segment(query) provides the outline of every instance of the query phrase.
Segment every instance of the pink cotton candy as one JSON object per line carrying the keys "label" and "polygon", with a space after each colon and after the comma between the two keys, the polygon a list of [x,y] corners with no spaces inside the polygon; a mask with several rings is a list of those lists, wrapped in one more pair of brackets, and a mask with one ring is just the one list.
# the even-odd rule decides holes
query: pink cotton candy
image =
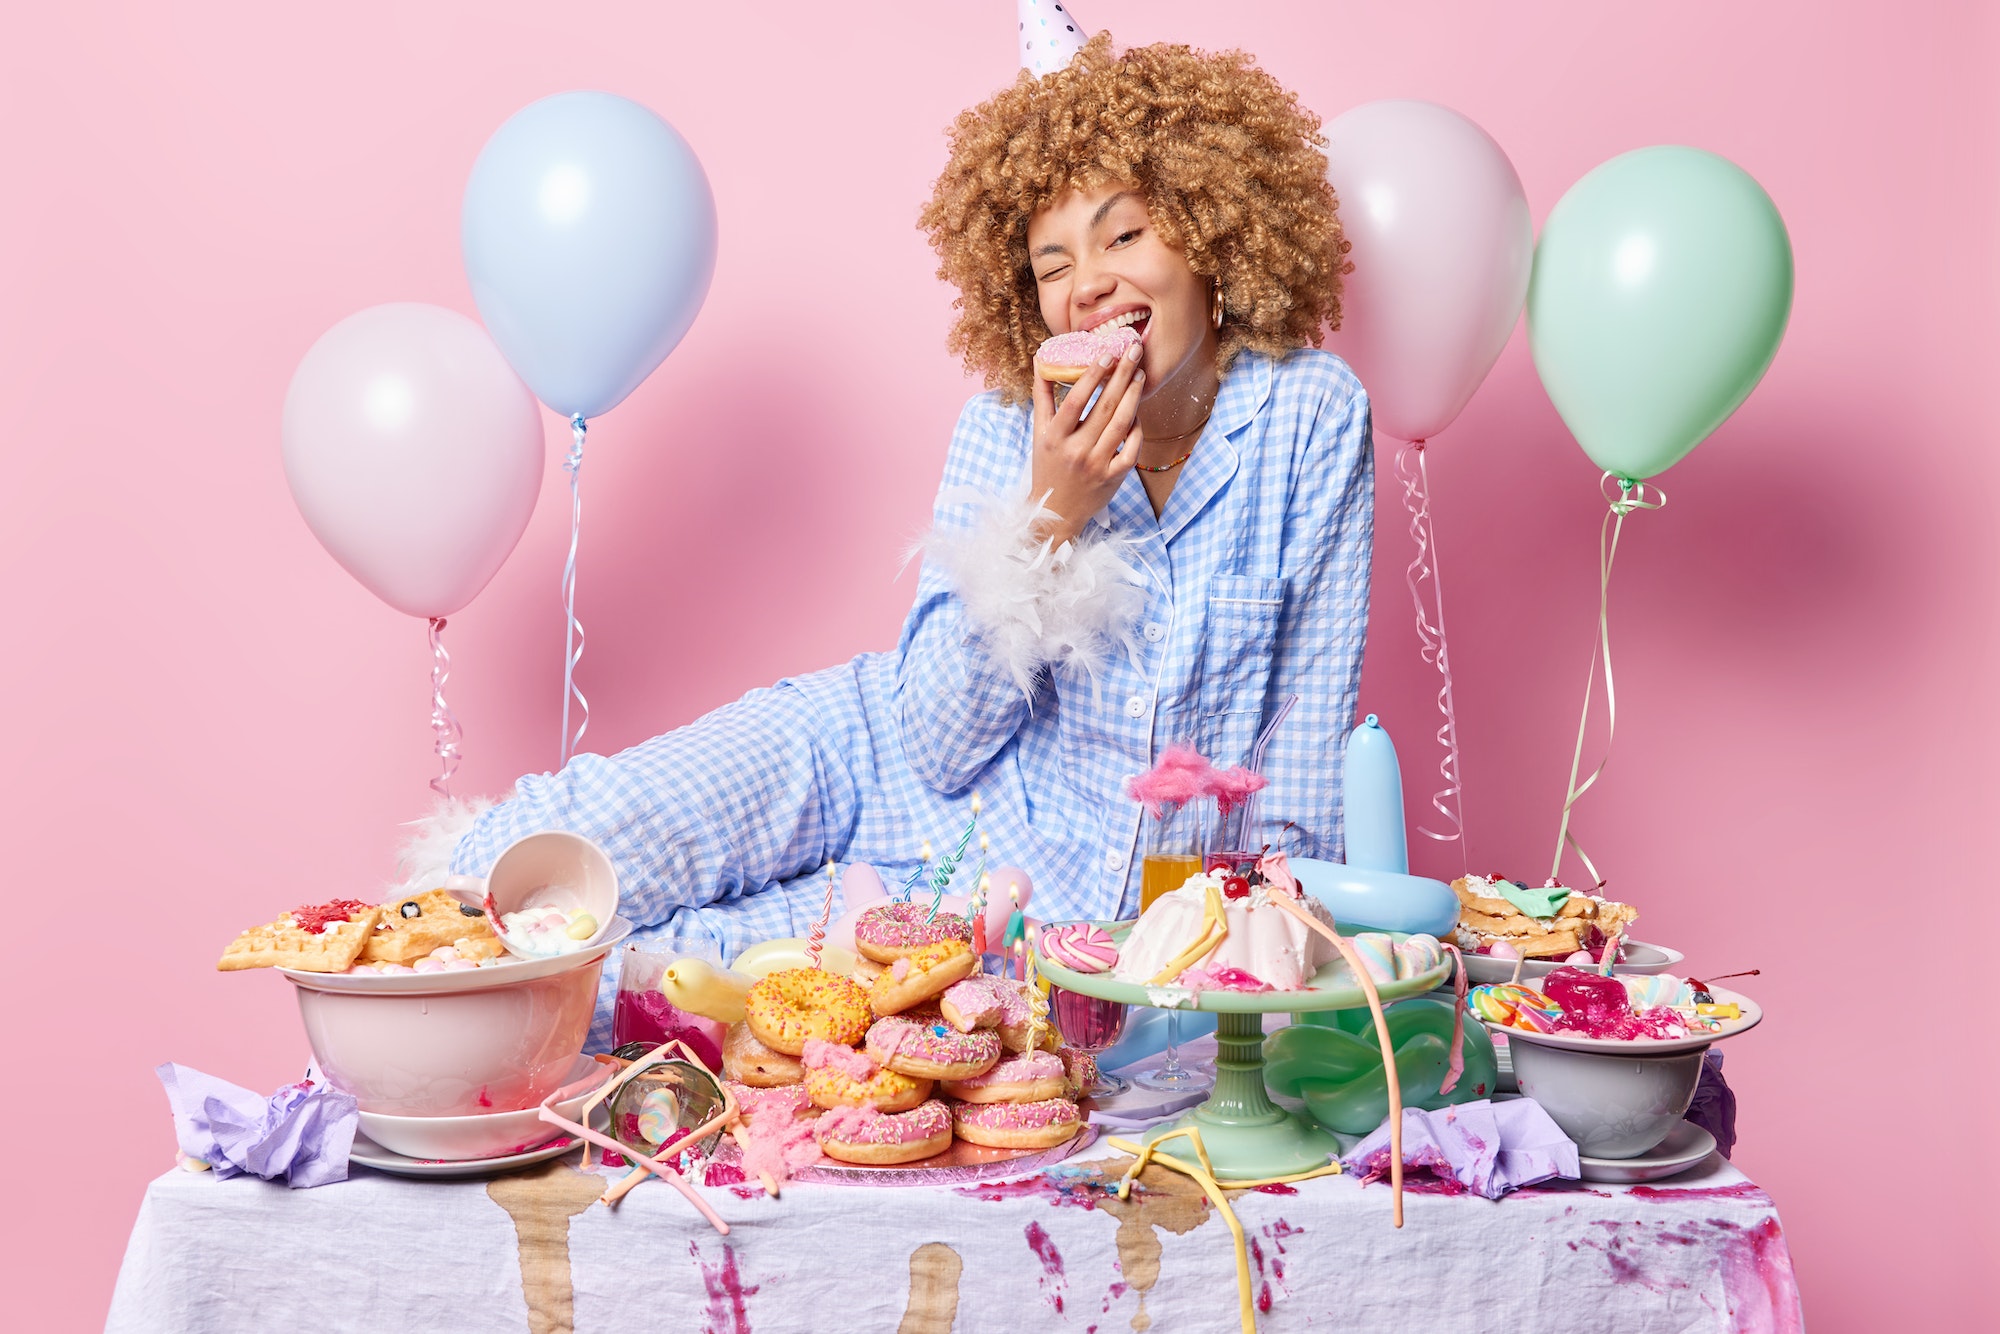
{"label": "pink cotton candy", "polygon": [[805,1042],[801,1058],[802,1064],[808,1069],[831,1068],[858,1081],[873,1079],[878,1070],[877,1065],[865,1054],[853,1048],[812,1037]]}
{"label": "pink cotton candy", "polygon": [[1224,815],[1241,806],[1255,793],[1267,786],[1268,779],[1241,766],[1232,766],[1226,769],[1210,770],[1206,794],[1215,798]]}
{"label": "pink cotton candy", "polygon": [[1176,743],[1165,750],[1154,767],[1146,773],[1127,779],[1126,794],[1144,805],[1158,818],[1202,796],[1209,795],[1214,770],[1212,764],[1188,743]]}
{"label": "pink cotton candy", "polygon": [[815,1118],[798,1117],[762,1117],[747,1123],[743,1132],[742,1170],[749,1179],[771,1178],[775,1182],[787,1181],[795,1171],[818,1160],[820,1151],[814,1135]]}

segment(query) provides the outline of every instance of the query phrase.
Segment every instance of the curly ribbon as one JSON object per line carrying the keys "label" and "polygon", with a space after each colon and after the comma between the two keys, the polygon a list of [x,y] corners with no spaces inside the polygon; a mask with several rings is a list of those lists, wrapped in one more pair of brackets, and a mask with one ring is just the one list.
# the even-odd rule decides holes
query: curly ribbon
{"label": "curly ribbon", "polygon": [[[1469,864],[1464,841],[1460,760],[1453,687],[1442,603],[1442,594],[1429,501],[1424,440],[1407,442],[1396,458],[1410,520],[1409,530],[1417,551],[1406,570],[1406,579],[1413,601],[1422,660],[1435,666],[1442,680],[1436,701],[1443,720],[1435,736],[1445,752],[1437,768],[1444,786],[1432,795],[1430,805],[1450,825],[1449,832],[1439,832],[1419,824],[1417,831],[1438,842],[1459,841]],[[1429,581],[1433,609],[1427,606],[1422,585]]]}
{"label": "curly ribbon", "polygon": [[[1121,1201],[1129,1199],[1132,1185],[1150,1162],[1192,1178],[1229,1225],[1233,1241],[1237,1274],[1239,1327],[1243,1334],[1256,1334],[1255,1309],[1245,1233],[1231,1205],[1229,1191],[1252,1190],[1271,1185],[1288,1184],[1343,1172],[1339,1160],[1304,1172],[1262,1179],[1222,1182],[1217,1179],[1198,1127],[1190,1125],[1162,1133],[1143,1144],[1117,1137],[1107,1138],[1108,1146],[1135,1157],[1121,1178],[1116,1192]],[[1186,1138],[1194,1148],[1195,1163],[1161,1151],[1158,1146],[1176,1138]]]}
{"label": "curly ribbon", "polygon": [[[561,761],[565,764],[575,753],[588,726],[589,708],[587,700],[575,683],[574,672],[584,650],[585,635],[575,611],[575,580],[581,521],[580,478],[587,427],[584,417],[579,413],[571,418],[572,444],[562,465],[569,476],[572,501],[572,520],[569,546],[562,579],[562,590],[566,619]],[[573,735],[570,730],[572,698],[579,708],[581,716]]]}
{"label": "curly ribbon", "polygon": [[442,633],[447,623],[444,617],[431,617],[429,621],[429,640],[433,656],[431,677],[432,705],[431,727],[435,740],[434,748],[441,764],[440,776],[431,780],[430,787],[441,796],[450,797],[450,783],[458,767],[461,754],[462,728],[446,701],[444,688],[449,679],[450,657],[443,644]]}
{"label": "curly ribbon", "polygon": [[[1616,700],[1609,635],[1608,594],[1612,570],[1624,520],[1634,510],[1659,510],[1666,503],[1666,494],[1641,480],[1618,478],[1606,471],[1600,479],[1600,489],[1609,505],[1600,529],[1600,597],[1597,638],[1587,679],[1583,707],[1550,879],[1557,880],[1565,846],[1572,850],[1582,863],[1595,889],[1607,882],[1569,830],[1573,806],[1597,781],[1607,764],[1616,726]],[[1581,785],[1577,782],[1600,658],[1603,668],[1607,723],[1603,754],[1595,767]],[[1617,482],[1617,497],[1603,491],[1605,482]]]}

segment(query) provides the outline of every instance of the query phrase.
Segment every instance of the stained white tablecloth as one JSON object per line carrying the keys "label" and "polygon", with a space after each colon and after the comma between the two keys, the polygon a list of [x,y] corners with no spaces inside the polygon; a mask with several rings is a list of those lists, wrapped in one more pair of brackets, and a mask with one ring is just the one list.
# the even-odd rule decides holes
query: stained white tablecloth
{"label": "stained white tablecloth", "polygon": [[[308,1190],[172,1170],[149,1186],[130,1240],[108,1322],[109,1331],[353,1330],[722,1334],[855,1331],[939,1334],[991,1331],[1235,1331],[1236,1273],[1227,1225],[1187,1179],[1151,1168],[1130,1205],[1104,1198],[1098,1176],[1073,1164],[1005,1185],[891,1190],[792,1184],[777,1201],[743,1187],[706,1190],[733,1231],[720,1237],[672,1189],[648,1181],[614,1210],[592,1205],[604,1179],[573,1169],[574,1155],[508,1177],[468,1182],[406,1180],[356,1167],[350,1181]],[[1502,1200],[1410,1193],[1405,1227],[1391,1228],[1389,1189],[1340,1176],[1233,1198],[1251,1243],[1261,1330],[1437,1331],[1531,1330],[1538,1334],[1800,1330],[1789,1252],[1771,1199],[1739,1172],[1720,1161],[1652,1188],[1568,1186],[1524,1191]],[[1126,1160],[1098,1143],[1077,1156],[1120,1172]]]}

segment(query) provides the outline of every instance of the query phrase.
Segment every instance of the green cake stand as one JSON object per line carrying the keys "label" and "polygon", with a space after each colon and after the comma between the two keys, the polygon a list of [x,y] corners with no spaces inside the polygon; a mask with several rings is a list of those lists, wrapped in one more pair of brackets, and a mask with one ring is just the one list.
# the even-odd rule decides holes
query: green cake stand
{"label": "green cake stand", "polygon": [[[1209,1099],[1180,1118],[1145,1135],[1148,1143],[1176,1130],[1197,1127],[1219,1180],[1253,1180],[1305,1172],[1324,1165],[1340,1148],[1334,1136],[1306,1118],[1279,1107],[1269,1098],[1264,1081],[1263,1014],[1274,1012],[1296,1013],[1365,1008],[1368,1000],[1343,960],[1337,959],[1320,969],[1302,990],[1277,992],[1202,992],[1186,1007],[1217,1014],[1217,1078]],[[1049,960],[1037,951],[1036,967],[1053,985],[1086,996],[1138,1006],[1152,1005],[1146,986],[1117,980],[1109,973],[1081,974]],[[1377,986],[1383,1004],[1428,993],[1452,975],[1448,960],[1417,976]],[[1121,946],[1135,922],[1095,922]],[[1170,1152],[1192,1158],[1192,1147],[1171,1146]],[[1387,933],[1400,944],[1408,933]]]}

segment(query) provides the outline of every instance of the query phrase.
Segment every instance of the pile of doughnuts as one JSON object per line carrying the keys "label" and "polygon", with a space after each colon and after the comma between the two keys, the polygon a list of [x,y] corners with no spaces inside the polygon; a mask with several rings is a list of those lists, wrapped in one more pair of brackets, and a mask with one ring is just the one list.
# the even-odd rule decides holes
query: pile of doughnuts
{"label": "pile of doughnuts", "polygon": [[892,902],[871,907],[856,923],[855,938],[865,965],[854,980],[814,968],[778,970],[756,982],[746,999],[744,1022],[730,1026],[723,1047],[724,1072],[745,1103],[757,1099],[746,1091],[803,1086],[798,1114],[809,1118],[821,1153],[842,1162],[872,1165],[908,1164],[941,1154],[955,1137],[990,1148],[1050,1148],[1075,1136],[1085,1119],[1075,1101],[1096,1079],[1089,1055],[1063,1046],[1052,1024],[1045,1021],[1037,1038],[1025,983],[980,974],[967,919],[912,903]]}

